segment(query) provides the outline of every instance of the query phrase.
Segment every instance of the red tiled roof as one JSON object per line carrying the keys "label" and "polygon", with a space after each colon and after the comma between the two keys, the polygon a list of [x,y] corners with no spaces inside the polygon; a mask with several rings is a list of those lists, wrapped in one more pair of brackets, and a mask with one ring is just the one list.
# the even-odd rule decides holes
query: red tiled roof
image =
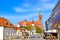
{"label": "red tiled roof", "polygon": [[0,26],[6,26],[6,23],[9,23],[9,21],[1,17],[0,18]]}
{"label": "red tiled roof", "polygon": [[[38,21],[33,22],[32,24],[31,20],[30,22],[26,22],[27,25],[30,25],[34,24],[35,28],[36,27],[42,28],[42,24],[41,23],[40,25]],[[18,23],[21,25],[25,25],[23,23],[25,22],[23,21]]]}
{"label": "red tiled roof", "polygon": [[33,23],[31,22],[27,22],[27,25],[31,25]]}
{"label": "red tiled roof", "polygon": [[21,31],[23,29],[18,27],[19,26],[15,26],[12,28],[16,28],[16,29]]}
{"label": "red tiled roof", "polygon": [[0,26],[7,27],[14,27],[14,25],[10,23],[7,19],[0,17]]}
{"label": "red tiled roof", "polygon": [[0,23],[1,21],[4,22],[9,22],[7,19],[0,17]]}
{"label": "red tiled roof", "polygon": [[[33,23],[31,22],[26,22],[27,25],[32,25]],[[38,25],[38,22],[34,22],[34,24],[34,25]],[[19,22],[20,26],[21,25],[25,22]]]}
{"label": "red tiled roof", "polygon": [[0,26],[7,27],[16,28],[17,30],[21,30],[21,28],[19,28],[19,27],[14,25],[7,20],[7,19],[0,17]]}
{"label": "red tiled roof", "polygon": [[35,26],[36,25],[40,24],[38,22],[34,22]]}
{"label": "red tiled roof", "polygon": [[25,22],[19,22],[20,26],[21,25]]}

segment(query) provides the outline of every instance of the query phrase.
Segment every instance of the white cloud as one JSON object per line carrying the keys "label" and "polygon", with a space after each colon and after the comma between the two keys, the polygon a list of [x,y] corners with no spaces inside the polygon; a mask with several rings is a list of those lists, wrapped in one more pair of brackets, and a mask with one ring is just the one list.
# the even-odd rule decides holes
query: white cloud
{"label": "white cloud", "polygon": [[40,11],[41,10],[40,6],[39,8],[35,7],[36,8],[32,8],[31,11]]}
{"label": "white cloud", "polygon": [[21,8],[23,7],[19,8],[21,7],[17,7],[13,9],[15,10],[13,11],[21,13],[25,12],[34,11],[38,11],[42,9],[35,7],[30,7],[30,10],[29,8],[25,9]]}
{"label": "white cloud", "polygon": [[40,0],[43,2],[53,2],[58,0]]}
{"label": "white cloud", "polygon": [[43,4],[41,8],[44,10],[50,10],[54,8],[55,4],[51,3],[47,4]]}
{"label": "white cloud", "polygon": [[41,0],[42,2],[46,2],[50,0]]}
{"label": "white cloud", "polygon": [[24,3],[23,6],[25,7],[29,7],[31,6],[27,3]]}
{"label": "white cloud", "polygon": [[[31,17],[31,21],[33,17],[38,17],[38,14],[36,13],[32,13],[34,14],[30,14],[22,16],[23,15],[17,16],[11,16],[7,15],[9,16],[5,16],[3,17],[12,21],[15,20],[13,21],[18,21],[16,20],[21,21],[25,19],[25,18],[30,19]],[[1,15],[1,17],[2,17],[2,16]]]}
{"label": "white cloud", "polygon": [[[49,3],[42,3],[42,5],[38,4],[37,5],[33,5],[26,3],[21,4],[24,6],[22,7],[14,7],[14,11],[16,12],[20,12],[18,13],[22,12],[20,13],[27,12],[32,12],[30,11],[36,12],[40,10],[45,11],[52,10],[54,8],[56,0],[55,2]],[[43,1],[50,1],[48,0],[42,0]],[[38,1],[39,3],[40,0]],[[25,7],[26,7],[26,8],[25,9]]]}
{"label": "white cloud", "polygon": [[25,9],[19,7],[15,7],[14,10],[16,12],[27,12],[29,10]]}

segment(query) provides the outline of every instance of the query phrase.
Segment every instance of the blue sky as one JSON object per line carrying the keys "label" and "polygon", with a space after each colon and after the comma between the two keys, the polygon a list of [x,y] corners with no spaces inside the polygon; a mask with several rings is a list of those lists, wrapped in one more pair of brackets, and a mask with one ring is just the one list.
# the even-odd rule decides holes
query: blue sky
{"label": "blue sky", "polygon": [[[0,17],[3,17],[7,19],[12,23],[17,25],[19,21],[21,21],[25,19],[25,18],[29,21],[31,21],[33,18],[35,22],[36,21],[38,20],[39,9],[40,10],[42,11],[43,21],[43,27],[45,22],[49,17],[49,16],[51,13],[56,4],[57,4],[58,0],[0,0]],[[45,30],[45,27],[44,28]]]}

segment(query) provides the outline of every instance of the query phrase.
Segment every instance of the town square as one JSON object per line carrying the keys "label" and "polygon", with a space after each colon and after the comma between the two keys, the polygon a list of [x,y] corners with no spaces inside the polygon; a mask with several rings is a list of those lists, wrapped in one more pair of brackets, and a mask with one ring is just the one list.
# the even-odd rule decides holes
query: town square
{"label": "town square", "polygon": [[60,40],[60,0],[0,0],[0,40]]}

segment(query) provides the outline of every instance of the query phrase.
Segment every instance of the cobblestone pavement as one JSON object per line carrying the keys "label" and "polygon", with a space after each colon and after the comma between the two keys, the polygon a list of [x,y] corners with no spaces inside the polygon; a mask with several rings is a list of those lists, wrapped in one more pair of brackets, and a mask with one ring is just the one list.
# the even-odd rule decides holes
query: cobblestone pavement
{"label": "cobblestone pavement", "polygon": [[26,38],[25,39],[22,35],[20,38],[12,39],[10,40],[44,40],[42,36],[40,35],[30,35],[30,37]]}
{"label": "cobblestone pavement", "polygon": [[11,39],[14,40],[45,40],[42,38],[21,38],[19,39]]}
{"label": "cobblestone pavement", "polygon": [[57,39],[44,39],[47,40],[59,40]]}
{"label": "cobblestone pavement", "polygon": [[11,39],[14,40],[45,40],[42,38],[21,38],[19,39]]}
{"label": "cobblestone pavement", "polygon": [[23,39],[11,39],[14,40],[59,40],[57,39],[49,39],[37,38],[25,38]]}
{"label": "cobblestone pavement", "polygon": [[14,40],[59,40],[57,39],[31,39],[25,38],[27,39],[11,39]]}
{"label": "cobblestone pavement", "polygon": [[28,39],[11,39],[14,40],[45,40],[43,39],[30,39],[26,38]]}

